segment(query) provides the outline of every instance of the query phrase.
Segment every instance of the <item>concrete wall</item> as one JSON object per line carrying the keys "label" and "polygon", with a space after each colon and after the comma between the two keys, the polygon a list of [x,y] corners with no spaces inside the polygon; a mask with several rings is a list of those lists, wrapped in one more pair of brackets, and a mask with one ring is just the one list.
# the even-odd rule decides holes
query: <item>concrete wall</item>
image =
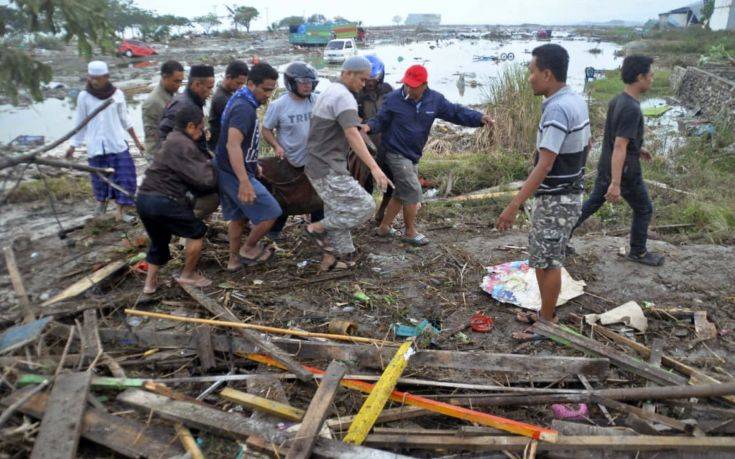
{"label": "concrete wall", "polygon": [[705,115],[712,118],[720,116],[726,117],[730,123],[735,123],[735,81],[717,75],[709,71],[694,67],[683,68],[677,66],[672,73],[670,82],[679,100],[688,107],[701,109]]}
{"label": "concrete wall", "polygon": [[716,0],[715,8],[709,23],[711,30],[735,30],[735,0]]}

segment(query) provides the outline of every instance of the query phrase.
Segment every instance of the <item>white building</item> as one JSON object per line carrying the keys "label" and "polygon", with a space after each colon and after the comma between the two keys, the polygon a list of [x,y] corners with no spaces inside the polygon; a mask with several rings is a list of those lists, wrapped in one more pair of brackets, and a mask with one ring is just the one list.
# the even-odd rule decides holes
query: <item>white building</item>
{"label": "white building", "polygon": [[735,0],[716,0],[713,14],[712,15],[709,24],[711,30],[735,30]]}

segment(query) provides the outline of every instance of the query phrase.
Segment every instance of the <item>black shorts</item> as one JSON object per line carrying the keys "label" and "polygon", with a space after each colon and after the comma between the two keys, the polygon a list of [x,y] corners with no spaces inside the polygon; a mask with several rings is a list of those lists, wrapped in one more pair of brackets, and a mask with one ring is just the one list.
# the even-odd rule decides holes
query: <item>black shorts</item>
{"label": "black shorts", "polygon": [[201,239],[206,234],[207,228],[202,220],[196,218],[192,208],[163,195],[139,194],[136,198],[136,208],[151,241],[147,256],[147,261],[152,264],[160,266],[166,264],[170,258],[169,244],[173,235],[191,239]]}

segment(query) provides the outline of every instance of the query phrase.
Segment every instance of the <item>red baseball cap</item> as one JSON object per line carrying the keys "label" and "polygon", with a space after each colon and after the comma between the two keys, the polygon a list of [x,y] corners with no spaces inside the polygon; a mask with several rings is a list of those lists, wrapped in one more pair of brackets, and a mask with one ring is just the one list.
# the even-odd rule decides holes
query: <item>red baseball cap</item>
{"label": "red baseball cap", "polygon": [[413,65],[407,69],[401,82],[412,88],[415,88],[420,86],[428,81],[428,74],[427,70],[424,66],[420,65]]}

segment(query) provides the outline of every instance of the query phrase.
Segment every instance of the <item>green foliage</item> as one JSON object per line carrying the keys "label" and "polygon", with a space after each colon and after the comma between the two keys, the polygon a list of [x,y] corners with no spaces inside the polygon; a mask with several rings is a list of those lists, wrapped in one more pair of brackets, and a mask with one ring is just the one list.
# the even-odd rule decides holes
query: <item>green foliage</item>
{"label": "green foliage", "polygon": [[314,13],[316,14],[312,14],[308,19],[307,22],[312,23],[323,23],[327,22],[327,18],[323,15]]}
{"label": "green foliage", "polygon": [[704,0],[704,2],[701,11],[702,21],[708,24],[714,11],[715,4],[715,0]]}
{"label": "green foliage", "polygon": [[450,176],[452,177],[452,194],[461,194],[525,179],[530,169],[531,164],[530,155],[519,154],[502,151],[493,151],[495,152],[435,154],[428,151],[422,159],[420,165],[420,174],[425,178],[435,182],[441,191],[445,190]]}
{"label": "green foliage", "polygon": [[59,39],[58,37],[41,34],[37,34],[33,39],[32,44],[34,48],[49,50],[63,50],[64,46],[63,40]]}
{"label": "green foliage", "polygon": [[396,26],[400,25],[402,23],[403,19],[400,15],[395,15],[394,17],[393,15],[392,21]]}
{"label": "green foliage", "polygon": [[686,29],[680,30],[672,29],[652,32],[646,36],[646,52],[656,55],[670,55],[693,54],[697,55],[706,54],[709,49],[713,46],[722,46],[725,52],[732,56],[735,56],[735,34],[731,31],[712,31],[700,28],[691,27]]}
{"label": "green foliage", "polygon": [[240,6],[233,8],[227,7],[230,13],[231,19],[236,29],[240,25],[244,26],[249,34],[252,20],[258,17],[259,13],[257,9],[253,7],[249,6]]}
{"label": "green foliage", "polygon": [[302,16],[289,16],[280,20],[277,24],[276,28],[285,27],[297,26],[303,24],[305,21]]}
{"label": "green foliage", "polygon": [[217,26],[221,24],[219,17],[214,13],[209,13],[209,14],[197,17],[192,20],[201,26],[204,30],[205,34],[209,35],[212,29]]}

